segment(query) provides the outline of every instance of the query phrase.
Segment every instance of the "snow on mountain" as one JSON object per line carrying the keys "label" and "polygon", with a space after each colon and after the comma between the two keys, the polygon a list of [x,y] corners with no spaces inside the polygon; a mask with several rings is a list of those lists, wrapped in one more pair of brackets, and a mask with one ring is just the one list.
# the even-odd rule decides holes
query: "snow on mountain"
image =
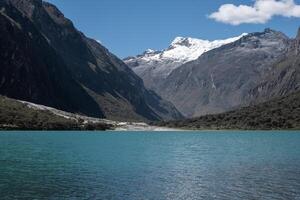
{"label": "snow on mountain", "polygon": [[146,62],[157,61],[169,61],[178,62],[182,64],[191,61],[195,60],[204,53],[211,50],[219,47],[226,44],[231,43],[248,34],[244,33],[241,36],[235,37],[223,40],[218,40],[212,41],[192,38],[176,37],[168,48],[162,51],[158,51],[150,49],[146,50],[143,54],[136,57],[131,57],[125,60],[125,62],[137,61],[138,60]]}
{"label": "snow on mountain", "polygon": [[143,54],[138,56],[125,58],[124,61],[137,74],[143,79],[146,86],[151,89],[154,89],[158,86],[161,79],[164,79],[169,76],[172,72],[174,70],[180,66],[190,61],[196,60],[200,56],[204,53],[211,50],[222,46],[226,44],[231,43],[248,34],[244,33],[242,35],[228,39],[212,41],[192,38],[176,37],[168,48],[162,51],[158,51],[150,49],[146,50]]}
{"label": "snow on mountain", "polygon": [[213,41],[205,40],[190,38],[177,37],[172,43],[168,50],[164,52],[163,53],[163,58],[168,58],[177,60],[183,62],[188,62],[194,60],[195,60],[204,53],[211,50],[219,47],[226,44],[231,43],[237,40],[246,35],[248,35],[245,33],[241,35],[240,36],[223,40],[217,40]]}

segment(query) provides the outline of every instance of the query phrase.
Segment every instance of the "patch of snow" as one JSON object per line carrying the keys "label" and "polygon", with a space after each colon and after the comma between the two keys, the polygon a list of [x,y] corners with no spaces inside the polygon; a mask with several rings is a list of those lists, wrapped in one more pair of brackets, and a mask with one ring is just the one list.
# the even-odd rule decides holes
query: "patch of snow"
{"label": "patch of snow", "polygon": [[161,51],[157,51],[150,49],[146,50],[143,54],[135,57],[131,57],[128,59],[123,60],[130,66],[130,63],[138,63],[138,65],[135,64],[132,68],[139,75],[143,74],[147,70],[151,72],[154,76],[159,76],[166,77],[174,70],[180,66],[188,62],[198,59],[202,54],[206,52],[230,43],[234,42],[247,35],[247,33],[244,33],[239,36],[222,40],[218,40],[212,41],[193,38],[176,37],[171,44],[167,49]]}
{"label": "patch of snow", "polygon": [[217,89],[214,81],[213,74],[211,74],[212,87],[213,89]]}
{"label": "patch of snow", "polygon": [[173,59],[184,63],[190,61],[195,60],[201,56],[204,53],[211,50],[233,42],[238,40],[248,34],[244,33],[243,34],[237,37],[235,37],[223,40],[218,40],[212,41],[199,39],[191,38],[178,37],[174,39],[174,40],[169,48],[163,52],[162,57],[164,59]]}

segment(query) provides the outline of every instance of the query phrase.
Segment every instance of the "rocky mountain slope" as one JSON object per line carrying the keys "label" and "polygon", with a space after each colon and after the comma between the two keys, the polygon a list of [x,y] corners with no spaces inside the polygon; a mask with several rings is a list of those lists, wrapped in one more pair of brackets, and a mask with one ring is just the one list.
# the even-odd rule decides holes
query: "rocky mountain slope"
{"label": "rocky mountain slope", "polygon": [[102,117],[113,119],[142,120],[153,120],[181,118],[181,115],[172,104],[162,99],[157,95],[145,88],[141,79],[122,61],[112,54],[104,47],[97,42],[87,37],[76,29],[70,20],[66,18],[54,5],[38,0],[2,0],[0,4],[1,14],[0,55],[1,63],[5,63],[0,74],[0,93],[15,98],[25,100],[91,116]]}
{"label": "rocky mountain slope", "polygon": [[248,35],[244,33],[240,36],[223,40],[219,40],[211,41],[192,38],[188,38],[178,37],[174,39],[170,46],[166,49],[161,51],[157,51],[149,49],[142,54],[135,57],[129,57],[124,59],[125,63],[134,70],[134,72],[138,75],[143,79],[146,86],[147,87],[159,93],[160,93],[160,87],[164,82],[164,81],[170,74],[174,70],[180,66],[190,61],[196,60],[200,56],[204,53],[213,49],[217,48],[221,46],[235,41],[239,39],[243,36]]}
{"label": "rocky mountain slope", "polygon": [[286,130],[289,129],[300,130],[300,92],[296,92],[285,97],[277,98],[270,101],[253,106],[251,106],[228,112],[221,114],[203,116],[198,118],[184,120],[180,121],[160,122],[155,125],[171,127],[176,128],[209,130],[210,129],[216,130],[217,129],[228,129],[257,130],[269,130],[276,129],[274,130],[282,129]]}
{"label": "rocky mountain slope", "polygon": [[159,89],[162,96],[173,103],[182,113],[189,117],[194,117],[208,114],[219,113],[234,109],[244,105],[248,105],[250,100],[248,96],[250,90],[256,87],[259,82],[273,69],[273,65],[277,60],[282,59],[288,50],[290,39],[282,33],[267,28],[264,32],[254,33],[248,34],[237,41],[207,52],[194,61],[189,62],[175,69],[166,79]]}
{"label": "rocky mountain slope", "polygon": [[[13,7],[0,2],[0,59],[1,63],[0,74],[0,93],[11,97],[36,102],[69,111],[80,112],[80,113],[94,115],[103,117],[103,113],[99,107],[81,86],[70,76],[66,66],[60,56],[58,56],[54,49],[49,46],[48,43],[32,23],[17,10]],[[83,106],[81,102],[86,102]]]}
{"label": "rocky mountain slope", "polygon": [[274,64],[269,72],[256,87],[251,90],[248,97],[252,100],[252,103],[262,102],[272,98],[273,97],[281,97],[289,94],[299,90],[300,88],[300,30],[299,28],[298,33],[296,38],[290,41],[290,43],[288,51],[279,61]]}

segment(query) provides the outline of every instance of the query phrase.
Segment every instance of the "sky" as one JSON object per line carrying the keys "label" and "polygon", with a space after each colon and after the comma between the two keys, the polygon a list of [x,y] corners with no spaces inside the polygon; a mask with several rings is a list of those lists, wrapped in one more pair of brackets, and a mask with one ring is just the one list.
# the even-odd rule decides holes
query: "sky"
{"label": "sky", "polygon": [[191,37],[210,40],[223,39],[239,35],[242,33],[247,33],[263,31],[266,27],[281,31],[291,37],[295,36],[300,25],[300,0],[74,0],[46,0],[56,5],[67,17],[72,20],[76,28],[88,36],[99,41],[113,53],[122,58],[143,53],[147,49],[161,50],[167,48],[175,37],[179,36],[184,37]]}

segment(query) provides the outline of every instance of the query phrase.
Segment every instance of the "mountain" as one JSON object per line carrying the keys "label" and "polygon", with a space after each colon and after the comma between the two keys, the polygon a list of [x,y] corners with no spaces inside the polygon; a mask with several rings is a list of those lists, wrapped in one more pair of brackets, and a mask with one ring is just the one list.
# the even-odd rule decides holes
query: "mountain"
{"label": "mountain", "polygon": [[87,93],[76,80],[71,77],[69,72],[61,57],[56,52],[48,43],[43,36],[29,20],[25,17],[16,9],[10,5],[2,1],[0,4],[0,60],[1,64],[0,73],[0,94],[14,98],[27,100],[54,107],[68,111],[72,111],[89,115],[103,117],[103,112],[96,103]]}
{"label": "mountain", "polygon": [[223,40],[219,40],[211,41],[192,38],[188,38],[178,37],[174,39],[170,46],[166,49],[161,51],[157,51],[149,49],[142,54],[135,57],[129,57],[124,59],[125,63],[134,70],[134,72],[138,75],[143,79],[146,86],[147,87],[159,93],[160,93],[160,87],[163,83],[165,78],[167,78],[170,74],[173,71],[180,66],[190,61],[196,60],[200,56],[204,53],[213,49],[217,48],[221,46],[235,41],[246,35],[245,33],[240,36]]}
{"label": "mountain", "polygon": [[212,130],[220,129],[259,130],[268,130],[289,129],[300,130],[300,92],[296,92],[284,97],[272,99],[270,101],[253,106],[245,107],[237,110],[215,115],[209,115],[196,118],[178,121],[160,122],[155,124],[155,125],[171,127],[175,128],[192,129],[200,129],[205,130],[214,129]]}
{"label": "mountain", "polygon": [[123,62],[96,41],[87,37],[75,28],[72,22],[68,19],[52,4],[38,0],[2,0],[0,4],[1,15],[0,54],[1,62],[6,63],[0,74],[1,85],[0,94],[19,99],[54,107],[60,109],[85,114],[91,116],[122,120],[156,120],[181,118],[181,115],[172,104],[162,99],[155,93],[146,89],[141,79]]}
{"label": "mountain", "polygon": [[249,99],[252,99],[252,103],[254,104],[258,102],[262,102],[275,97],[282,97],[299,90],[300,88],[300,31],[300,27],[296,38],[290,41],[290,43],[288,51],[279,61],[274,64],[269,72],[256,87],[251,90],[248,95]]}
{"label": "mountain", "polygon": [[161,85],[159,94],[164,98],[172,102],[182,113],[188,117],[194,117],[209,114],[219,113],[234,109],[249,104],[250,99],[248,97],[249,91],[255,87],[273,68],[273,64],[283,57],[288,50],[290,39],[282,33],[267,28],[264,32],[251,33],[232,43],[227,44],[207,52],[194,61],[189,62],[177,68],[165,79],[164,84]]}

